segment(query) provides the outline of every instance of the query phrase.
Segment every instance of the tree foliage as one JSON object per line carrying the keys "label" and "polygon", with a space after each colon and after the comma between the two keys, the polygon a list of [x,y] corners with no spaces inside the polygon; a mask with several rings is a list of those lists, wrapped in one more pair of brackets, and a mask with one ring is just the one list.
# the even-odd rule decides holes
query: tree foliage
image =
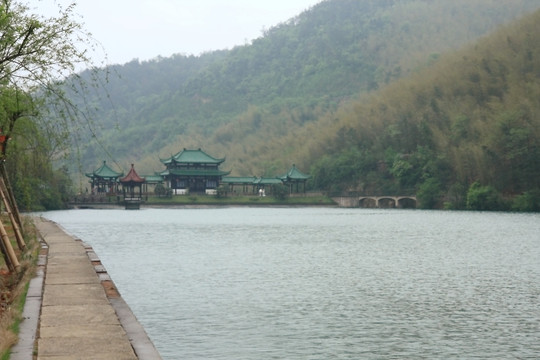
{"label": "tree foliage", "polygon": [[[540,12],[536,12],[515,23],[504,27],[488,37],[458,52],[442,56],[429,68],[392,84],[369,97],[364,98],[317,123],[320,128],[338,130],[325,132],[319,140],[309,139],[305,146],[315,148],[324,144],[332,153],[322,158],[330,159],[318,165],[313,175],[332,169],[329,163],[339,163],[340,156],[349,153],[351,142],[368,148],[380,165],[375,175],[364,172],[348,185],[353,187],[357,184],[371,183],[376,185],[390,181],[396,185],[395,192],[406,194],[414,191],[421,197],[429,196],[430,200],[424,199],[424,205],[440,206],[444,200],[449,208],[500,209],[506,208],[500,196],[511,197],[520,194],[529,194],[517,198],[522,204],[515,208],[529,208],[524,203],[540,186],[540,144],[539,101],[540,89],[535,79],[540,70],[536,59],[540,58],[539,26]],[[356,140],[346,140],[339,132],[344,129]],[[487,187],[471,186],[477,181]],[[466,203],[463,189],[469,189]],[[438,193],[442,194],[438,200],[432,196]]]}
{"label": "tree foliage", "polygon": [[526,192],[516,197],[512,204],[512,210],[516,211],[525,212],[540,212],[540,190],[536,189],[534,190],[526,191]]}
{"label": "tree foliage", "polygon": [[[301,14],[263,32],[262,36],[248,44],[228,50],[204,53],[200,56],[179,55],[142,62],[136,60],[109,68],[120,77],[111,77],[107,87],[110,97],[93,100],[99,110],[96,114],[104,123],[93,138],[106,146],[108,152],[101,151],[99,144],[88,142],[87,150],[83,152],[83,168],[90,169],[111,155],[119,162],[129,164],[135,161],[143,172],[151,173],[159,168],[158,158],[169,156],[184,147],[202,147],[213,153],[227,155],[227,166],[237,175],[258,175],[274,168],[280,172],[294,162],[308,169],[313,164],[312,160],[331,150],[324,145],[306,150],[298,148],[303,141],[297,134],[308,126],[315,138],[320,138],[320,120],[357,98],[357,94],[382,89],[396,80],[410,75],[437,62],[443,52],[456,48],[485,34],[507,20],[538,7],[536,1],[527,0],[431,1],[418,0],[394,1],[356,0],[324,1]],[[413,137],[420,133],[410,126],[408,130]],[[417,147],[411,139],[408,145],[412,151]],[[332,127],[323,132],[340,131]],[[292,142],[288,135],[296,137]]]}
{"label": "tree foliage", "polygon": [[418,186],[417,197],[418,202],[420,208],[431,209],[438,207],[441,200],[442,190],[441,182],[434,178],[430,178]]}
{"label": "tree foliage", "polygon": [[505,206],[503,201],[500,195],[494,187],[489,185],[484,186],[477,182],[474,182],[470,187],[467,193],[467,209],[472,210],[504,210]]}
{"label": "tree foliage", "polygon": [[282,201],[286,199],[289,194],[289,190],[287,186],[283,184],[276,184],[272,185],[272,196],[276,199]]}
{"label": "tree foliage", "polygon": [[[29,7],[25,3],[14,0],[0,0],[0,127],[3,138],[1,155],[2,165],[6,164],[7,172],[14,181],[14,190],[25,209],[40,208],[58,208],[62,206],[64,198],[69,192],[69,178],[65,169],[53,170],[53,162],[58,154],[66,151],[70,144],[69,140],[77,126],[77,121],[83,113],[81,108],[77,106],[72,98],[68,97],[60,80],[76,71],[75,66],[80,63],[90,64],[89,56],[86,49],[79,49],[78,43],[84,40],[88,47],[92,44],[91,38],[73,18],[74,5],[59,10],[57,17],[46,18],[31,13]],[[86,83],[78,81],[71,84],[77,83],[80,89]]]}
{"label": "tree foliage", "polygon": [[61,76],[65,76],[73,73],[78,62],[89,62],[85,50],[79,50],[74,43],[88,39],[80,24],[72,20],[74,4],[70,5],[67,9],[60,11],[58,17],[45,18],[30,13],[26,4],[13,0],[1,0],[0,5],[0,27],[2,34],[0,41],[0,82],[18,86],[26,89],[37,84],[44,86],[49,86],[59,80]]}
{"label": "tree foliage", "polygon": [[539,48],[538,11],[495,31],[495,27],[539,7],[536,0],[422,1],[335,0],[322,2],[302,14],[266,31],[250,44],[229,50],[206,53],[198,57],[181,55],[144,62],[134,61],[113,68],[122,76],[109,82],[110,103],[92,99],[105,126],[93,137],[108,148],[108,154],[100,153],[98,145],[90,142],[84,155],[86,168],[92,168],[104,156],[111,154],[125,164],[137,162],[138,168],[147,173],[161,170],[157,159],[167,157],[184,147],[203,148],[210,153],[227,157],[226,165],[233,175],[275,175],[294,163],[303,169],[311,169],[312,186],[329,191],[362,192],[371,195],[410,195],[417,192],[424,200],[424,206],[465,208],[468,188],[476,181],[491,187],[503,197],[512,197],[540,188],[540,154],[538,114],[540,90],[537,83]]}

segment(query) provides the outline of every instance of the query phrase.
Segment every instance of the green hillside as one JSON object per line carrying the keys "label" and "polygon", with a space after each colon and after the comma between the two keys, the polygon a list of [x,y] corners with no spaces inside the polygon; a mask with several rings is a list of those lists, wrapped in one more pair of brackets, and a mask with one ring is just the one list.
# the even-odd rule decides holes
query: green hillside
{"label": "green hillside", "polygon": [[[313,164],[312,171],[317,187],[342,191],[347,190],[373,194],[394,193],[416,193],[427,207],[440,206],[442,201],[454,208],[482,208],[483,204],[474,204],[475,195],[481,196],[481,200],[490,204],[489,209],[506,208],[505,198],[523,194],[518,208],[540,209],[540,10],[518,22],[503,28],[460,51],[444,55],[430,68],[394,83],[383,90],[363,98],[303,130],[294,137],[307,139],[296,151],[306,163]],[[317,132],[318,128],[326,129],[325,133]]]}
{"label": "green hillside", "polygon": [[88,172],[104,160],[113,160],[125,169],[132,162],[142,174],[163,170],[159,158],[167,157],[183,148],[203,148],[212,155],[228,158],[224,165],[234,176],[271,176],[281,173],[293,163],[313,176],[312,187],[333,192],[376,194],[417,194],[424,207],[482,208],[473,201],[491,202],[490,208],[509,208],[506,200],[525,193],[521,208],[527,207],[539,188],[538,59],[538,14],[539,2],[527,0],[497,1],[421,1],[328,0],[269,30],[250,44],[227,50],[210,52],[197,57],[178,55],[146,62],[135,61],[109,68],[109,81],[104,92],[84,101],[96,108],[94,115],[100,125],[93,131],[100,144],[90,141],[81,149],[82,167]]}
{"label": "green hillside", "polygon": [[[100,146],[92,141],[80,141],[88,146],[81,149],[82,169],[89,171],[104,159],[113,160],[125,168],[133,161],[143,174],[161,169],[158,157],[166,157],[184,147],[200,147],[227,158],[226,166],[236,175],[271,174],[282,171],[297,159],[297,145],[309,139],[296,138],[290,141],[285,137],[332,113],[359,94],[373,91],[431,65],[441,53],[457,48],[491,31],[500,24],[540,6],[538,1],[525,0],[497,1],[488,0],[426,1],[335,0],[322,2],[305,12],[269,30],[250,44],[225,51],[210,52],[197,57],[178,55],[146,62],[133,61],[129,63],[108,68],[109,79],[104,91],[84,101],[92,107],[97,126],[93,129]],[[302,166],[310,166],[312,160],[306,157]]]}

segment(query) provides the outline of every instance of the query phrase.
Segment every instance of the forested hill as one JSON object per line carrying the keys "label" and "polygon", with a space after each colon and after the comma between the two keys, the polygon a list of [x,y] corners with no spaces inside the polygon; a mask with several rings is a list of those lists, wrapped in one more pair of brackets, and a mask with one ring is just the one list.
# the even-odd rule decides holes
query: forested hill
{"label": "forested hill", "polygon": [[[448,58],[446,54],[491,32],[501,24],[540,7],[539,1],[523,0],[496,1],[488,0],[467,1],[420,0],[384,1],[376,0],[327,0],[294,18],[267,31],[252,43],[229,50],[210,52],[197,57],[180,55],[143,62],[135,61],[109,68],[111,74],[107,89],[109,95],[86,101],[99,109],[95,115],[101,125],[96,129],[98,138],[109,154],[90,142],[88,148],[83,150],[83,170],[90,171],[110,156],[125,168],[133,162],[142,174],[163,170],[158,158],[169,156],[185,147],[203,148],[213,155],[228,158],[224,166],[235,175],[275,175],[285,171],[294,161],[304,170],[319,174],[318,186],[329,186],[322,173],[330,169],[327,156],[341,157],[344,151],[357,151],[365,147],[354,143],[360,139],[358,125],[350,125],[352,120],[342,120],[343,112],[362,94],[383,92],[399,79],[414,76],[422,78],[431,73],[429,69]],[[362,189],[377,183],[376,177],[359,181],[358,173],[332,172],[333,182],[343,189]],[[386,158],[414,153],[411,143],[405,148],[391,146],[385,156],[375,155],[378,166],[386,169],[395,165]],[[383,175],[389,178],[385,186],[395,191],[418,187],[421,182],[402,182],[395,172]],[[384,134],[395,128],[403,134],[405,130],[393,125],[379,130]],[[340,167],[358,169],[360,162],[356,160],[352,168],[348,162]],[[401,99],[388,99],[384,106],[400,103]],[[411,134],[396,138],[409,139]],[[458,70],[453,76],[462,75]]]}
{"label": "forested hill", "polygon": [[[307,140],[296,150],[296,155],[312,164],[311,171],[318,188],[353,191],[373,194],[396,193],[416,193],[424,207],[445,206],[453,208],[494,209],[509,209],[506,200],[514,198],[514,209],[540,211],[540,60],[540,10],[509,26],[506,26],[462,50],[443,56],[432,66],[397,82],[305,127],[293,136]],[[316,129],[325,129],[324,134]]]}

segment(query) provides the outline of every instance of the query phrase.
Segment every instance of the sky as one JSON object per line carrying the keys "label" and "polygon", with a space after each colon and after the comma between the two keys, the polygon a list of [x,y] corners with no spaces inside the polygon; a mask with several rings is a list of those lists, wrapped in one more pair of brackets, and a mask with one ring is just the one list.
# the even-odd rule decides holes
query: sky
{"label": "sky", "polygon": [[230,49],[237,45],[243,45],[261,36],[263,31],[288,20],[317,4],[323,0],[29,0],[31,11],[37,14],[47,16],[55,15],[59,5],[65,7],[72,2],[76,3],[74,20],[82,25],[104,49],[94,53],[94,62],[99,63],[106,59],[106,64],[123,64],[135,59],[142,61],[153,59],[159,56],[168,57],[174,54],[198,55],[206,51]]}

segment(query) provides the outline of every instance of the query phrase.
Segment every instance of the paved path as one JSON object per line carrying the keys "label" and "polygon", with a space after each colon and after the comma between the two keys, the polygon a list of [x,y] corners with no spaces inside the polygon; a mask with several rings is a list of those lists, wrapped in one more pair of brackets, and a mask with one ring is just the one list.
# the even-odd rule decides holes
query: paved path
{"label": "paved path", "polygon": [[[75,359],[110,359],[121,360],[144,359],[162,359],[125,302],[118,293],[115,286],[91,248],[80,241],[67,234],[54,223],[37,217],[34,222],[48,248],[47,261],[41,303],[41,315],[39,315],[39,335],[37,339],[37,360],[56,359],[60,360]],[[25,336],[32,347],[35,337],[28,335],[22,330],[21,346],[14,349],[12,359],[25,359]],[[28,306],[32,307],[34,291],[30,285]],[[32,323],[32,314],[23,315],[28,322]]]}

